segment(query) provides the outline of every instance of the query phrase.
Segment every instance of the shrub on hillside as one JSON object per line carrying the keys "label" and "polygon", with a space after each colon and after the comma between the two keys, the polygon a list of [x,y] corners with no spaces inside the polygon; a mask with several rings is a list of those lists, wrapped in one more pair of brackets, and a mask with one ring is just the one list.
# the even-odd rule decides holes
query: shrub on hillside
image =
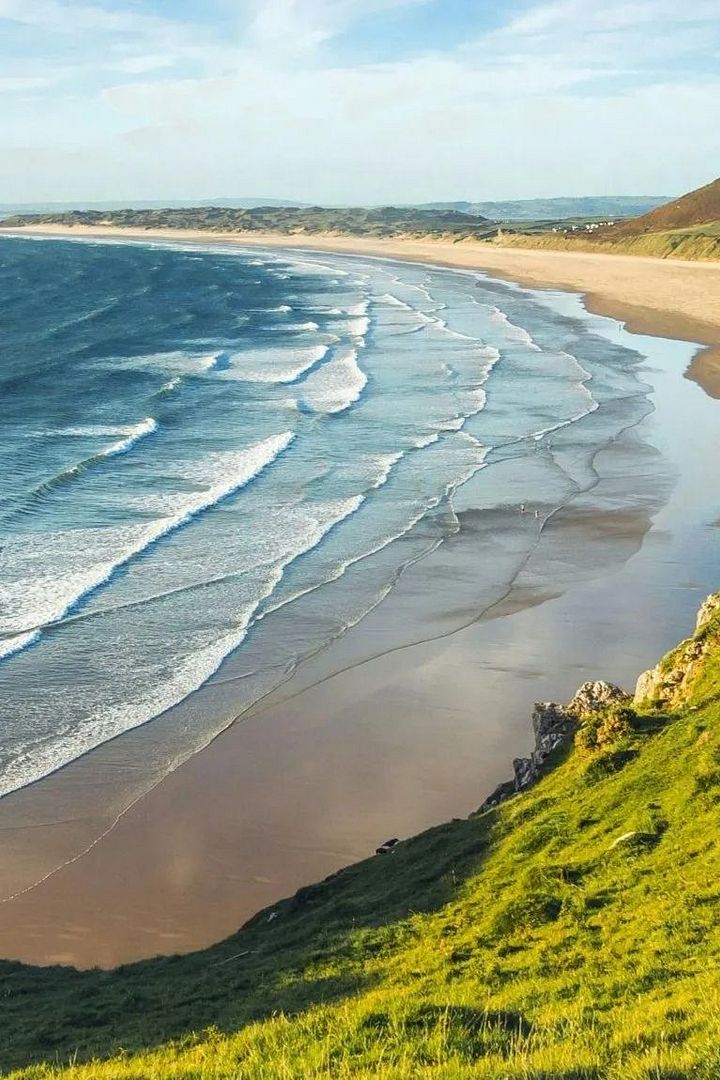
{"label": "shrub on hillside", "polygon": [[575,738],[576,748],[584,753],[594,753],[611,750],[616,747],[631,735],[635,727],[636,715],[632,709],[624,705],[612,705],[605,711],[588,716],[582,721]]}

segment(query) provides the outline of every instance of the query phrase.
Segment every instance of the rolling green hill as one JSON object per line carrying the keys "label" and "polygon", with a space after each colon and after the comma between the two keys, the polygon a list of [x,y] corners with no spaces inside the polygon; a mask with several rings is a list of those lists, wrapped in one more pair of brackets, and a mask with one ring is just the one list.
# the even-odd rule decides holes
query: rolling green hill
{"label": "rolling green hill", "polygon": [[594,223],[573,224],[558,222],[552,228],[541,222],[534,227],[520,226],[512,230],[505,230],[493,239],[500,245],[579,251],[602,252],[700,260],[720,260],[720,178],[709,184],[637,217],[605,226]]}
{"label": "rolling green hill", "polygon": [[[538,745],[547,748],[548,731],[566,735],[544,763],[516,762],[519,782],[539,771],[536,784],[468,818],[441,825],[307,889],[257,916],[232,938],[204,952],[149,961],[108,972],[31,968],[9,961],[0,965],[3,1022],[0,1032],[0,1062],[22,1080],[295,1080],[379,1077],[400,1080],[717,1080],[720,1071],[720,593],[702,606],[697,632],[641,680],[635,701],[591,683],[569,706],[537,712]],[[509,783],[495,797],[509,796]]]}
{"label": "rolling green hill", "polygon": [[672,230],[689,229],[711,222],[720,222],[720,177],[712,182],[687,194],[676,200],[672,200],[644,215],[619,224],[614,227],[613,232],[619,235],[636,235],[649,232],[664,232]]}

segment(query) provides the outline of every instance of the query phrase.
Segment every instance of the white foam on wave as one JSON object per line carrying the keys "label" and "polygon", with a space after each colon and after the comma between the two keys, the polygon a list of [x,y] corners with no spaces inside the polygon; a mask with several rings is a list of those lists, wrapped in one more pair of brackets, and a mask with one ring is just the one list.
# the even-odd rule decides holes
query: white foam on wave
{"label": "white foam on wave", "polygon": [[579,381],[583,384],[592,380],[593,376],[587,369],[585,369],[574,354],[569,353],[565,350],[561,350],[559,354],[569,360],[579,375]]}
{"label": "white foam on wave", "polygon": [[229,358],[230,366],[225,370],[218,372],[218,377],[226,380],[278,384],[289,383],[294,381],[306,371],[325,358],[329,348],[325,344],[300,348],[285,347],[250,349],[232,354]]}
{"label": "white foam on wave", "polygon": [[486,382],[492,370],[501,358],[501,352],[497,347],[489,345],[484,345],[473,351],[480,357],[481,367],[480,377],[482,385]]}
{"label": "white foam on wave", "polygon": [[353,317],[357,317],[365,315],[367,313],[369,305],[369,300],[365,299],[354,304],[345,306],[342,310],[344,314]]}
{"label": "white foam on wave", "polygon": [[205,485],[200,491],[168,497],[165,514],[147,524],[122,526],[117,528],[98,528],[8,537],[3,548],[5,571],[0,593],[0,658],[16,653],[34,641],[45,626],[59,620],[85,596],[109,580],[118,568],[143,552],[160,539],[187,523],[200,513],[242,488],[281,454],[291,443],[295,433],[288,431],[237,451],[217,452],[187,470],[186,480],[201,475]]}
{"label": "white foam on wave", "polygon": [[535,351],[542,351],[527,330],[511,322],[507,314],[495,305],[492,305],[490,309],[490,316],[493,321],[502,325],[506,333],[510,338],[528,346]]}
{"label": "white foam on wave", "polygon": [[[124,453],[137,443],[140,439],[157,430],[158,425],[154,418],[149,417],[134,425],[88,425],[61,429],[48,433],[51,434],[74,437],[99,438],[122,436],[119,440],[100,451],[92,457],[111,457]],[[80,465],[89,463],[89,458],[87,462],[81,463],[68,472],[78,471]]]}
{"label": "white foam on wave", "polygon": [[389,293],[378,295],[377,300],[378,302],[392,306],[396,306],[408,311],[415,311],[415,309],[410,305],[400,299],[393,294]]}
{"label": "white foam on wave", "polygon": [[223,350],[198,358],[198,369],[205,372],[213,370],[216,368],[221,358],[225,355]]}
{"label": "white foam on wave", "polygon": [[256,596],[238,611],[234,628],[174,663],[170,678],[154,680],[146,689],[132,695],[129,701],[100,707],[60,739],[44,745],[32,745],[23,753],[16,755],[10,767],[5,770],[0,785],[1,796],[55,770],[110,739],[150,721],[198,690],[219,668],[228,655],[242,644],[261,604],[272,595],[290,565],[319,545],[329,532],[357,510],[362,502],[362,495],[313,505],[312,513],[296,514],[289,519],[298,530],[280,558],[267,567]]}
{"label": "white foam on wave", "polygon": [[413,440],[413,446],[417,449],[421,449],[426,447],[439,441],[440,436],[439,432],[435,431],[425,436],[419,436]]}
{"label": "white foam on wave", "polygon": [[[326,276],[333,278],[345,277],[350,276],[348,272],[336,266],[330,266],[319,261],[315,262],[308,259],[299,258],[288,254],[287,260],[290,264],[292,273],[295,276],[315,275]],[[277,276],[283,276],[278,273]]]}
{"label": "white foam on wave", "polygon": [[136,370],[141,369],[149,369],[172,375],[190,375],[207,372],[215,368],[220,358],[224,355],[223,351],[208,353],[200,353],[176,350],[168,352],[162,352],[131,357],[120,357],[102,361],[102,367],[111,366],[113,370],[124,369]]}
{"label": "white foam on wave", "polygon": [[400,451],[378,455],[375,461],[377,471],[377,475],[371,486],[375,489],[380,488],[386,483],[390,476],[393,468],[405,455],[405,451]]}
{"label": "white foam on wave", "polygon": [[[283,608],[304,596],[344,576],[351,567],[377,553],[409,533],[428,512],[436,507],[455,490],[486,465],[487,449],[476,439],[466,433],[458,433],[457,437],[470,451],[463,463],[462,467],[458,466],[454,476],[445,487],[442,493],[432,497],[406,519],[401,529],[391,530],[379,537],[361,552],[338,563],[323,581],[300,588],[269,607],[264,607],[258,619],[263,618]],[[405,457],[405,451],[393,454],[379,455],[375,462],[377,474],[370,489],[380,488],[386,483],[395,464]],[[418,450],[438,441],[438,436],[430,436],[416,445]],[[361,502],[365,503],[366,496],[362,496]]]}
{"label": "white foam on wave", "polygon": [[457,339],[475,343],[480,343],[480,339],[471,335],[466,334],[450,327],[446,319],[441,318],[418,309],[412,309],[410,305],[403,304],[402,306],[414,311],[419,322],[425,326],[430,327],[435,331]]}
{"label": "white foam on wave", "polygon": [[313,321],[309,320],[302,323],[294,323],[284,324],[282,328],[283,330],[295,332],[306,331],[319,331],[319,324]]}
{"label": "white foam on wave", "polygon": [[360,317],[354,317],[344,322],[333,324],[333,328],[337,328],[362,343],[369,328],[370,320],[366,315]]}
{"label": "white foam on wave", "polygon": [[102,456],[109,457],[115,456],[124,453],[137,443],[143,437],[156,431],[158,427],[156,419],[149,417],[144,420],[133,427],[128,429],[126,437],[116,442],[102,452]]}
{"label": "white foam on wave", "polygon": [[344,411],[358,400],[367,383],[367,377],[357,363],[357,351],[353,347],[341,352],[332,360],[308,376],[301,384],[298,404],[313,411],[334,414]]}
{"label": "white foam on wave", "polygon": [[405,281],[395,275],[391,280],[397,285],[405,289],[411,289],[421,293],[428,302],[434,305],[433,310],[440,310],[446,306],[442,303],[438,303],[432,295],[426,285]]}

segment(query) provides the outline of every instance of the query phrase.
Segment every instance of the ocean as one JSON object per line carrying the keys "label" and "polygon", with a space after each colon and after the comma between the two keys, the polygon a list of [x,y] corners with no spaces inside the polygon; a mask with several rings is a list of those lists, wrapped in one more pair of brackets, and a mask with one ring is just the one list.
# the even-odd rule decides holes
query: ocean
{"label": "ocean", "polygon": [[[0,241],[0,410],[0,694],[0,796],[37,780],[102,744],[163,715],[166,723],[152,750],[156,776],[202,745],[381,604],[408,570],[457,535],[469,510],[489,527],[475,567],[478,595],[504,596],[556,511],[597,486],[596,457],[639,423],[653,408],[639,369],[644,357],[600,330],[600,322],[564,313],[535,293],[476,274],[384,260],[231,246],[3,237]],[[206,707],[198,691],[222,687],[223,708]],[[491,529],[497,514],[512,515],[513,535]],[[457,605],[444,612],[446,630],[468,617]],[[629,493],[638,479],[631,470],[616,480]],[[425,603],[443,604],[441,588]]]}

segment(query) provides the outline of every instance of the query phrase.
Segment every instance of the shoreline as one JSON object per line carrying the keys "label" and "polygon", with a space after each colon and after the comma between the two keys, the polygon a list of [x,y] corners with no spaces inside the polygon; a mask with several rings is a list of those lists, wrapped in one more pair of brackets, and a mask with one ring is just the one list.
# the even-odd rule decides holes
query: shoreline
{"label": "shoreline", "polygon": [[300,249],[426,263],[449,268],[477,271],[535,289],[554,289],[581,293],[586,311],[621,321],[631,333],[692,342],[704,347],[693,358],[684,374],[712,397],[720,400],[720,262],[699,262],[607,253],[575,252],[500,246],[483,242],[350,237],[325,234],[224,233],[205,230],[153,229],[142,230],[113,226],[106,227],[45,225],[8,229],[0,224],[0,235],[55,237],[188,242]]}
{"label": "shoreline", "polygon": [[[50,849],[65,829],[85,829],[99,837],[79,857],[0,909],[0,954],[32,962],[109,966],[161,952],[186,952],[219,941],[249,917],[300,887],[368,854],[389,835],[412,835],[443,819],[474,810],[507,773],[513,752],[524,753],[532,737],[528,722],[533,700],[570,696],[585,678],[604,677],[628,684],[684,633],[698,602],[707,591],[707,556],[684,552],[685,506],[703,456],[703,424],[694,422],[689,437],[696,442],[684,464],[685,487],[672,510],[629,516],[589,502],[571,513],[568,531],[551,534],[552,557],[598,549],[587,541],[605,536],[612,557],[555,593],[538,589],[532,575],[501,605],[498,618],[474,622],[443,639],[437,619],[431,639],[371,655],[384,619],[407,620],[407,587],[378,615],[367,617],[330,652],[300,668],[296,676],[164,778],[103,831],[92,817],[93,797],[125,767],[121,737],[2,802],[16,814],[3,820],[3,866],[26,856],[30,843]],[[679,378],[678,355],[688,360],[691,349],[672,346],[664,359],[665,422],[684,404],[716,422],[714,403]],[[479,547],[470,525],[461,562],[440,551],[425,579],[441,591],[449,571],[471,574]],[[702,519],[704,545],[714,529],[718,506]],[[694,512],[713,498],[707,484]],[[153,738],[150,723],[132,739]],[[668,535],[677,533],[677,548],[668,548]]]}

